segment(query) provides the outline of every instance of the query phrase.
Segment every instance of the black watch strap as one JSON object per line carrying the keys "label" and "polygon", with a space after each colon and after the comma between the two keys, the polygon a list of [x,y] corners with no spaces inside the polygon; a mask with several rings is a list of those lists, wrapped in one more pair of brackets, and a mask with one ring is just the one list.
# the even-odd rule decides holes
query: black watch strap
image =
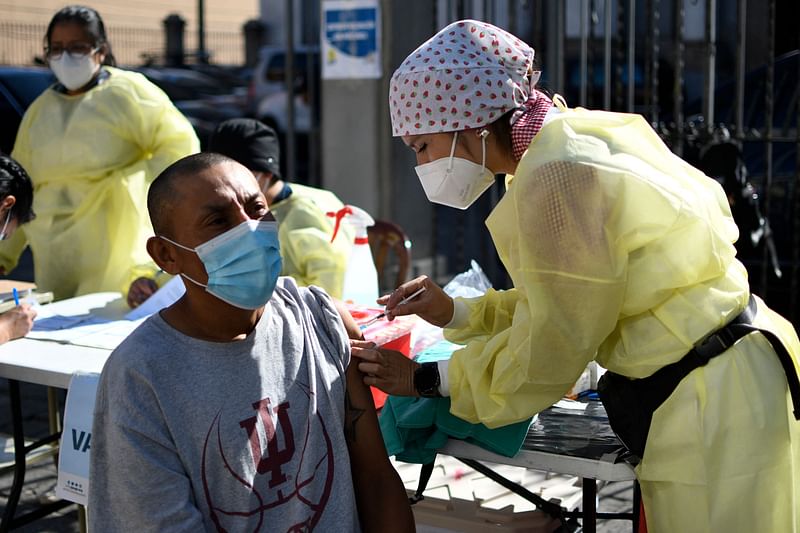
{"label": "black watch strap", "polygon": [[430,362],[428,363],[423,363],[415,370],[414,379],[414,385],[418,394],[423,397],[441,397],[439,389],[441,383],[437,362]]}

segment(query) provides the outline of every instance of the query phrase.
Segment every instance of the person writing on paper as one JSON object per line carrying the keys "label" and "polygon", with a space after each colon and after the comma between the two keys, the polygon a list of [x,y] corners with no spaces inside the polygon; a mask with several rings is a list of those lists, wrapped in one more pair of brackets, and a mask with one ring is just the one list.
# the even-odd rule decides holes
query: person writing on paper
{"label": "person writing on paper", "polygon": [[[513,281],[515,288],[470,299],[451,299],[427,277],[416,278],[382,299],[389,317],[414,313],[445,329],[446,339],[465,346],[443,364],[419,365],[396,353],[357,343],[353,350],[368,383],[396,395],[449,395],[452,415],[495,428],[522,420],[560,400],[593,358],[612,372],[601,380],[601,393],[615,431],[626,429],[618,416],[646,405],[655,409],[641,428],[647,443],[637,470],[650,532],[800,531],[800,426],[789,405],[798,409],[797,357],[800,345],[792,325],[751,295],[744,266],[735,258],[736,227],[721,186],[674,155],[641,116],[567,108],[560,97],[555,102],[537,88],[533,49],[502,29],[469,19],[449,25],[407,57],[391,78],[389,100],[393,133],[416,153],[418,177],[430,201],[466,210],[494,181],[494,173],[506,173],[506,192],[486,221],[498,252]],[[425,292],[402,306],[397,302],[424,286]],[[619,399],[633,389],[620,411]]]}
{"label": "person writing on paper", "polygon": [[[28,222],[35,217],[32,207],[33,197],[33,187],[30,178],[25,170],[14,160],[10,157],[0,153],[0,220],[2,220],[2,229],[0,229],[0,241],[4,241],[12,235],[19,226]],[[26,335],[32,328],[36,312],[29,304],[23,303],[16,306],[0,315],[0,344]]]}
{"label": "person writing on paper", "polygon": [[45,57],[58,82],[41,94],[29,107],[20,125],[12,155],[30,173],[36,193],[34,202],[37,218],[0,246],[0,271],[8,272],[15,266],[25,246],[29,244],[34,258],[35,281],[40,290],[53,292],[56,299],[102,291],[125,292],[142,264],[147,273],[156,271],[145,251],[145,242],[151,231],[144,208],[147,186],[163,168],[183,156],[198,151],[199,143],[189,122],[174,106],[163,92],[141,74],[115,68],[113,56],[102,19],[94,9],[82,6],[68,6],[58,11],[48,25],[45,37]]}
{"label": "person writing on paper", "polygon": [[220,154],[202,153],[177,161],[156,179],[149,190],[148,207],[156,236],[147,241],[148,252],[165,272],[182,278],[187,290],[179,301],[149,318],[114,351],[103,369],[96,397],[90,471],[89,522],[95,531],[301,531],[414,531],[413,518],[404,487],[386,455],[370,393],[350,359],[347,331],[358,337],[358,327],[349,315],[340,315],[332,299],[321,289],[299,287],[291,277],[279,277],[281,266],[277,228],[259,184],[247,168]]}
{"label": "person writing on paper", "polygon": [[[355,234],[349,224],[341,224],[335,236],[335,218],[327,216],[327,212],[337,212],[345,206],[334,194],[329,191],[284,181],[280,172],[280,148],[277,134],[273,129],[254,119],[229,119],[218,126],[210,139],[208,151],[228,156],[248,168],[256,177],[274,216],[278,222],[283,268],[282,274],[293,277],[300,286],[317,285],[336,298],[342,298],[345,273]],[[131,286],[127,300],[132,307],[138,306],[158,288],[153,278],[139,278]]]}

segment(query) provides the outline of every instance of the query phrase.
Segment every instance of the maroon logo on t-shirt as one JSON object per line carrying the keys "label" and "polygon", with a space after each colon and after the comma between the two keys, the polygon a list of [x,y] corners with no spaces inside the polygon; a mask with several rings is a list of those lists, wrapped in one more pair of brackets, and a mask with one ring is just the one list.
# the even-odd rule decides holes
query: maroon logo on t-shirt
{"label": "maroon logo on t-shirt", "polygon": [[[202,485],[210,519],[217,531],[243,530],[242,520],[253,531],[260,531],[269,524],[269,531],[285,531],[289,533],[314,530],[320,522],[332,493],[335,467],[334,445],[324,419],[319,410],[304,417],[303,401],[293,402],[292,412],[295,416],[295,428],[290,422],[288,401],[274,407],[269,397],[251,404],[257,415],[240,421],[230,420],[229,429],[240,428],[235,434],[223,430],[222,413],[218,412],[211,423],[202,446],[201,471]],[[255,467],[251,472],[246,464],[228,460],[223,435],[234,437],[227,450],[240,454],[248,449]],[[307,385],[296,382],[302,392],[312,400],[314,395]],[[278,510],[285,505],[291,506],[288,511]],[[248,441],[242,438],[246,432]]]}
{"label": "maroon logo on t-shirt", "polygon": [[[283,437],[283,448],[279,449],[280,444],[276,435],[276,430],[270,407],[270,399],[266,398],[252,404],[258,414],[239,422],[240,427],[246,430],[249,438],[254,465],[258,474],[271,473],[269,487],[273,488],[287,481],[286,475],[282,471],[282,466],[290,462],[295,452],[294,436],[288,412],[290,406],[289,402],[282,403],[274,408]],[[267,443],[265,456],[257,427],[259,418]]]}

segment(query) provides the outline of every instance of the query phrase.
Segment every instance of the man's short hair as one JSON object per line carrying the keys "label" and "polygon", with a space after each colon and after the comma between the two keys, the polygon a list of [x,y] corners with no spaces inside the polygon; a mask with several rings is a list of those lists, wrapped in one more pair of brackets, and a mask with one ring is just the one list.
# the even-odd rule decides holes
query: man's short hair
{"label": "man's short hair", "polygon": [[202,152],[185,157],[173,163],[160,173],[149,187],[147,202],[148,211],[153,229],[156,235],[172,236],[172,226],[171,213],[180,198],[180,190],[179,183],[182,178],[197,174],[207,169],[222,163],[236,163],[233,159],[220,154],[208,152]]}

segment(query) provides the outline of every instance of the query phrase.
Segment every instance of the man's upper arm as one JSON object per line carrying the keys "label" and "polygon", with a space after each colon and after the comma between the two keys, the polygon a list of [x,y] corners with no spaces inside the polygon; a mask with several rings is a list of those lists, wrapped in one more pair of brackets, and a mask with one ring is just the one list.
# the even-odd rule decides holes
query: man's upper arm
{"label": "man's upper arm", "polygon": [[335,306],[341,318],[349,338],[357,340],[363,340],[363,334],[355,320],[349,312],[343,302],[335,298],[332,298]]}

